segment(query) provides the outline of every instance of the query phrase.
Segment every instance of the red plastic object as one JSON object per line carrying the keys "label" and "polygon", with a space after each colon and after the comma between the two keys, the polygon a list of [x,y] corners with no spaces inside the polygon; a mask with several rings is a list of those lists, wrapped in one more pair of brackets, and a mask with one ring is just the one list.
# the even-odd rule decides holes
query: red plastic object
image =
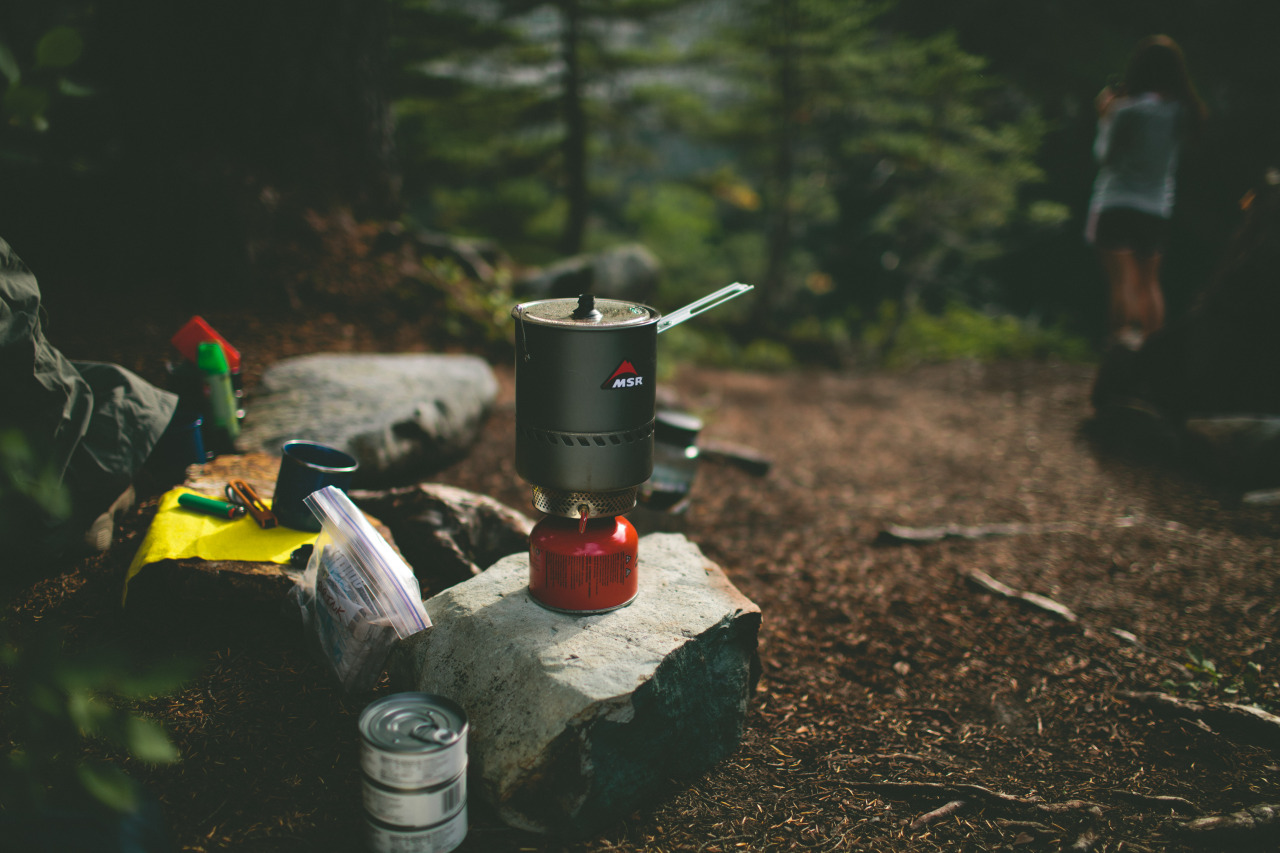
{"label": "red plastic object", "polygon": [[196,314],[170,339],[173,345],[183,357],[194,363],[197,359],[198,345],[203,342],[213,341],[220,344],[226,356],[230,372],[235,373],[240,372],[241,358],[239,351],[228,342],[200,316]]}
{"label": "red plastic object", "polygon": [[638,589],[637,555],[638,537],[635,528],[624,517],[588,519],[581,534],[578,520],[548,515],[535,525],[530,536],[530,594],[542,605],[557,611],[580,614],[599,613],[619,608],[633,601]]}

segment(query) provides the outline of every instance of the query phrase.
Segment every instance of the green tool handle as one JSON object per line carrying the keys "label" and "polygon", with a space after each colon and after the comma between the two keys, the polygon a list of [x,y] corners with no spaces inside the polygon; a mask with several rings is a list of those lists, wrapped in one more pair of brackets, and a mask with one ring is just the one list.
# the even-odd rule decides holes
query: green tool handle
{"label": "green tool handle", "polygon": [[231,503],[190,493],[182,493],[178,499],[179,505],[185,508],[222,518],[233,519],[239,518],[245,515],[246,507]]}

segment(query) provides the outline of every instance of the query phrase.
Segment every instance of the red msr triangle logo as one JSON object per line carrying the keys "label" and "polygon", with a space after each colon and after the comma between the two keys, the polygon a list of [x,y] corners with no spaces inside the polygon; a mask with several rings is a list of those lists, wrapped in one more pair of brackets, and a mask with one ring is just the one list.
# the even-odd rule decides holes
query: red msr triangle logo
{"label": "red msr triangle logo", "polygon": [[601,388],[604,390],[642,386],[643,378],[629,360],[623,360],[608,378],[602,383]]}

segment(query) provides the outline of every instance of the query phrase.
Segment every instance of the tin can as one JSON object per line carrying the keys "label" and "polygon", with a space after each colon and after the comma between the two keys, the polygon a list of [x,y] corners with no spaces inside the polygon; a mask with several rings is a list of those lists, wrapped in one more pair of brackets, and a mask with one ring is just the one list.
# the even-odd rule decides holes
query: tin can
{"label": "tin can", "polygon": [[371,817],[366,818],[368,849],[374,853],[449,853],[457,848],[465,839],[469,827],[465,799],[462,806],[453,816],[435,825],[423,827],[401,827],[384,824]]}
{"label": "tin can", "polygon": [[444,697],[422,692],[404,692],[383,697],[366,707],[358,721],[361,740],[361,766],[366,779],[386,788],[411,789],[433,788],[458,778],[466,770],[468,722],[464,711],[454,702]]}
{"label": "tin can", "polygon": [[634,527],[623,517],[586,519],[581,521],[548,515],[535,525],[530,536],[530,594],[539,604],[556,611],[581,615],[607,612],[630,604],[638,592],[638,536]]}
{"label": "tin can", "polygon": [[466,780],[465,771],[456,778],[431,788],[405,789],[385,787],[365,778],[363,785],[363,805],[368,816],[385,824],[403,827],[427,827],[441,823],[452,817],[466,802]]}

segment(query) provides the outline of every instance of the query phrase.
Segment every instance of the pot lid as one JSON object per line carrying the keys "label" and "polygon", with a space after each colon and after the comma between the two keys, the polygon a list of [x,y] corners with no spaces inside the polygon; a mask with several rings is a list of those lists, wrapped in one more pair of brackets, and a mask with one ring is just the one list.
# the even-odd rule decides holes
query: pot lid
{"label": "pot lid", "polygon": [[576,298],[551,299],[516,305],[511,314],[517,319],[546,325],[579,328],[609,328],[637,326],[657,321],[661,315],[656,310],[641,304],[620,300],[596,298],[589,293]]}

